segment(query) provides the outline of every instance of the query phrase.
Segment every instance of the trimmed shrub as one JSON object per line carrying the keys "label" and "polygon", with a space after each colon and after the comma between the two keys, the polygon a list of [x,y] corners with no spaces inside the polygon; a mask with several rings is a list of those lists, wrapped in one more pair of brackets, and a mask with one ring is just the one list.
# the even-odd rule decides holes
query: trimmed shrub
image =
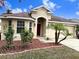
{"label": "trimmed shrub", "polygon": [[9,26],[7,31],[4,33],[7,46],[6,44],[6,46],[9,48],[12,46],[13,40],[14,31],[11,26]]}
{"label": "trimmed shrub", "polygon": [[22,46],[24,46],[30,42],[31,42],[33,37],[33,33],[28,31],[29,30],[24,30],[20,33],[21,37]]}
{"label": "trimmed shrub", "polygon": [[48,37],[46,37],[45,40],[50,40],[50,38]]}

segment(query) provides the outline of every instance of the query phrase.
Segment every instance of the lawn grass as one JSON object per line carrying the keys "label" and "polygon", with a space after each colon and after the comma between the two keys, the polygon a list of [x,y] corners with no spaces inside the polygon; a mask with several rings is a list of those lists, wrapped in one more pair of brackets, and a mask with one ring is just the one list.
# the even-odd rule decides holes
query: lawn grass
{"label": "lawn grass", "polygon": [[43,49],[34,51],[30,51],[20,54],[16,55],[4,56],[0,56],[0,59],[79,59],[79,52],[78,52],[74,50],[64,46],[65,47],[53,48]]}

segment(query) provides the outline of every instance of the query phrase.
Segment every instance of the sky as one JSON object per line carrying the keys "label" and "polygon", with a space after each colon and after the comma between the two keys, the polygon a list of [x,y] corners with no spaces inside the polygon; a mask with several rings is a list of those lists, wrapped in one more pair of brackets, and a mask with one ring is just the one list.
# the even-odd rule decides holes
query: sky
{"label": "sky", "polygon": [[52,15],[61,17],[70,19],[75,18],[75,19],[79,19],[79,0],[23,0],[20,2],[17,1],[19,0],[5,0],[5,6],[7,7],[0,8],[0,14],[4,13],[6,10],[7,9],[11,9],[13,13],[25,12],[29,12],[30,10],[36,7],[43,5],[47,7],[51,12],[52,10]]}

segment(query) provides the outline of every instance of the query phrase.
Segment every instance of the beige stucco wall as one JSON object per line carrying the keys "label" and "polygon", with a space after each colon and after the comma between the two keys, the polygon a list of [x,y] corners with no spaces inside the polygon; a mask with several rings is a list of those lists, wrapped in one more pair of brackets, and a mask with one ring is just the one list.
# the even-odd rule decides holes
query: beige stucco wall
{"label": "beige stucco wall", "polygon": [[[35,11],[32,11],[32,17],[35,18],[35,25],[36,23],[34,33],[35,33],[35,37],[37,37],[37,24],[38,18],[42,17],[46,19],[46,28],[48,26],[48,22],[50,18],[51,20],[51,14],[48,13],[47,10],[44,9],[44,8],[40,8]],[[55,37],[54,32],[55,34],[55,31],[51,29],[45,29],[47,28],[43,29],[46,30],[46,34],[44,34],[48,37],[53,38]],[[71,38],[75,37],[75,30],[74,26],[69,26],[71,25],[65,27],[69,28],[68,29],[70,34],[71,33],[73,34],[67,38]],[[60,34],[60,38],[63,38],[65,36],[61,35]]]}
{"label": "beige stucco wall", "polygon": [[[14,31],[14,40],[20,40],[21,38],[20,39],[20,35],[21,34],[17,33],[17,19],[12,19],[12,27]],[[2,31],[1,36],[1,40],[5,39],[5,37],[3,33],[4,33],[5,30],[6,32],[8,25],[8,21],[9,20],[6,19],[2,20],[1,27],[1,33]],[[25,20],[25,27],[28,31],[29,29],[29,23],[30,21]],[[34,22],[32,22],[32,31],[35,35],[34,29],[35,31],[34,26]]]}
{"label": "beige stucco wall", "polygon": [[[5,37],[3,33],[6,31],[7,31],[8,27],[8,20],[6,19],[2,19],[1,28],[1,40],[5,39]],[[12,21],[12,27],[14,31],[14,34],[16,34],[16,27],[17,23],[15,19],[13,20]]]}
{"label": "beige stucco wall", "polygon": [[36,11],[32,11],[32,17],[36,18],[37,20],[39,17],[43,17],[47,19],[51,19],[51,14],[49,14],[46,12],[48,11],[43,8],[40,8]]}
{"label": "beige stucco wall", "polygon": [[[32,17],[35,18],[35,25],[34,34],[35,32],[34,38],[38,37],[37,36],[37,24],[38,18],[42,17],[42,18],[46,19],[46,27],[48,24],[48,20],[51,19],[51,14],[48,13],[46,9],[42,8],[37,9],[39,10],[33,11],[32,12]],[[45,27],[44,30],[46,30]],[[41,32],[41,34],[42,34],[42,33]]]}
{"label": "beige stucco wall", "polygon": [[46,37],[53,38],[55,38],[55,34],[54,36],[55,31],[51,29],[48,29],[47,27],[46,33]]}
{"label": "beige stucco wall", "polygon": [[[14,36],[15,37],[14,40],[21,40],[20,33],[17,33],[17,21],[19,20],[13,20],[14,24],[13,22],[14,26],[15,33]],[[29,30],[29,21],[24,20],[25,22],[25,29]]]}
{"label": "beige stucco wall", "polygon": [[[68,30],[70,34],[71,33],[73,35],[66,37],[69,38],[74,38],[75,36],[75,27],[73,26],[69,26],[71,25],[67,26],[69,25],[65,26]],[[55,37],[55,30],[53,29],[54,30],[50,29],[47,28],[46,33],[46,37],[49,37],[54,39]],[[61,34],[60,37],[61,38],[65,37]]]}
{"label": "beige stucco wall", "polygon": [[3,33],[7,30],[8,22],[8,21],[3,19],[1,25],[1,37],[2,41],[4,38],[4,34]]}
{"label": "beige stucco wall", "polygon": [[[13,19],[15,20],[12,20],[12,26],[14,30],[14,38],[15,36],[14,40],[20,39],[20,34],[17,33],[17,20]],[[3,36],[4,31],[6,31],[7,30],[8,22],[7,20],[2,20],[2,25],[1,23],[2,27],[1,29],[3,30],[1,30],[2,34],[1,35],[2,39],[4,39],[4,34]],[[55,38],[55,34],[54,36],[55,31],[51,29],[45,28],[47,29],[44,28],[45,31],[46,29],[46,35],[45,33],[46,37]],[[75,34],[75,30],[74,26],[69,26],[67,25],[66,27],[69,31],[69,33],[72,33],[72,36],[67,37],[69,38],[73,38],[73,37]],[[32,32],[34,33],[34,37],[36,37],[35,34],[37,34],[35,30],[37,28],[35,27],[36,25],[33,21],[32,26]],[[31,21],[25,21],[25,29],[26,27],[29,31],[29,22]],[[61,35],[60,38],[61,38],[65,36]],[[43,22],[43,24],[44,24],[44,23]]]}
{"label": "beige stucco wall", "polygon": [[71,36],[68,36],[68,38],[75,38],[76,31],[75,30],[75,26],[66,26],[66,27],[69,31],[70,34],[71,32]]}

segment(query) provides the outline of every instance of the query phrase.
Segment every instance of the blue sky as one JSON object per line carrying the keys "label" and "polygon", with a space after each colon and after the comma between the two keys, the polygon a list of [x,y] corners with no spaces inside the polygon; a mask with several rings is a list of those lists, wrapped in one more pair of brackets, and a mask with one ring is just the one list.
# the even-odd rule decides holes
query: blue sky
{"label": "blue sky", "polygon": [[13,13],[23,12],[27,12],[27,11],[31,10],[31,9],[41,5],[43,5],[50,9],[53,13],[53,15],[62,17],[67,18],[79,18],[79,0],[24,0],[20,3],[19,4],[18,0],[6,0],[5,3],[5,4],[7,8],[4,8],[6,7],[0,8],[0,14],[4,13],[6,9],[8,8],[12,10]]}

